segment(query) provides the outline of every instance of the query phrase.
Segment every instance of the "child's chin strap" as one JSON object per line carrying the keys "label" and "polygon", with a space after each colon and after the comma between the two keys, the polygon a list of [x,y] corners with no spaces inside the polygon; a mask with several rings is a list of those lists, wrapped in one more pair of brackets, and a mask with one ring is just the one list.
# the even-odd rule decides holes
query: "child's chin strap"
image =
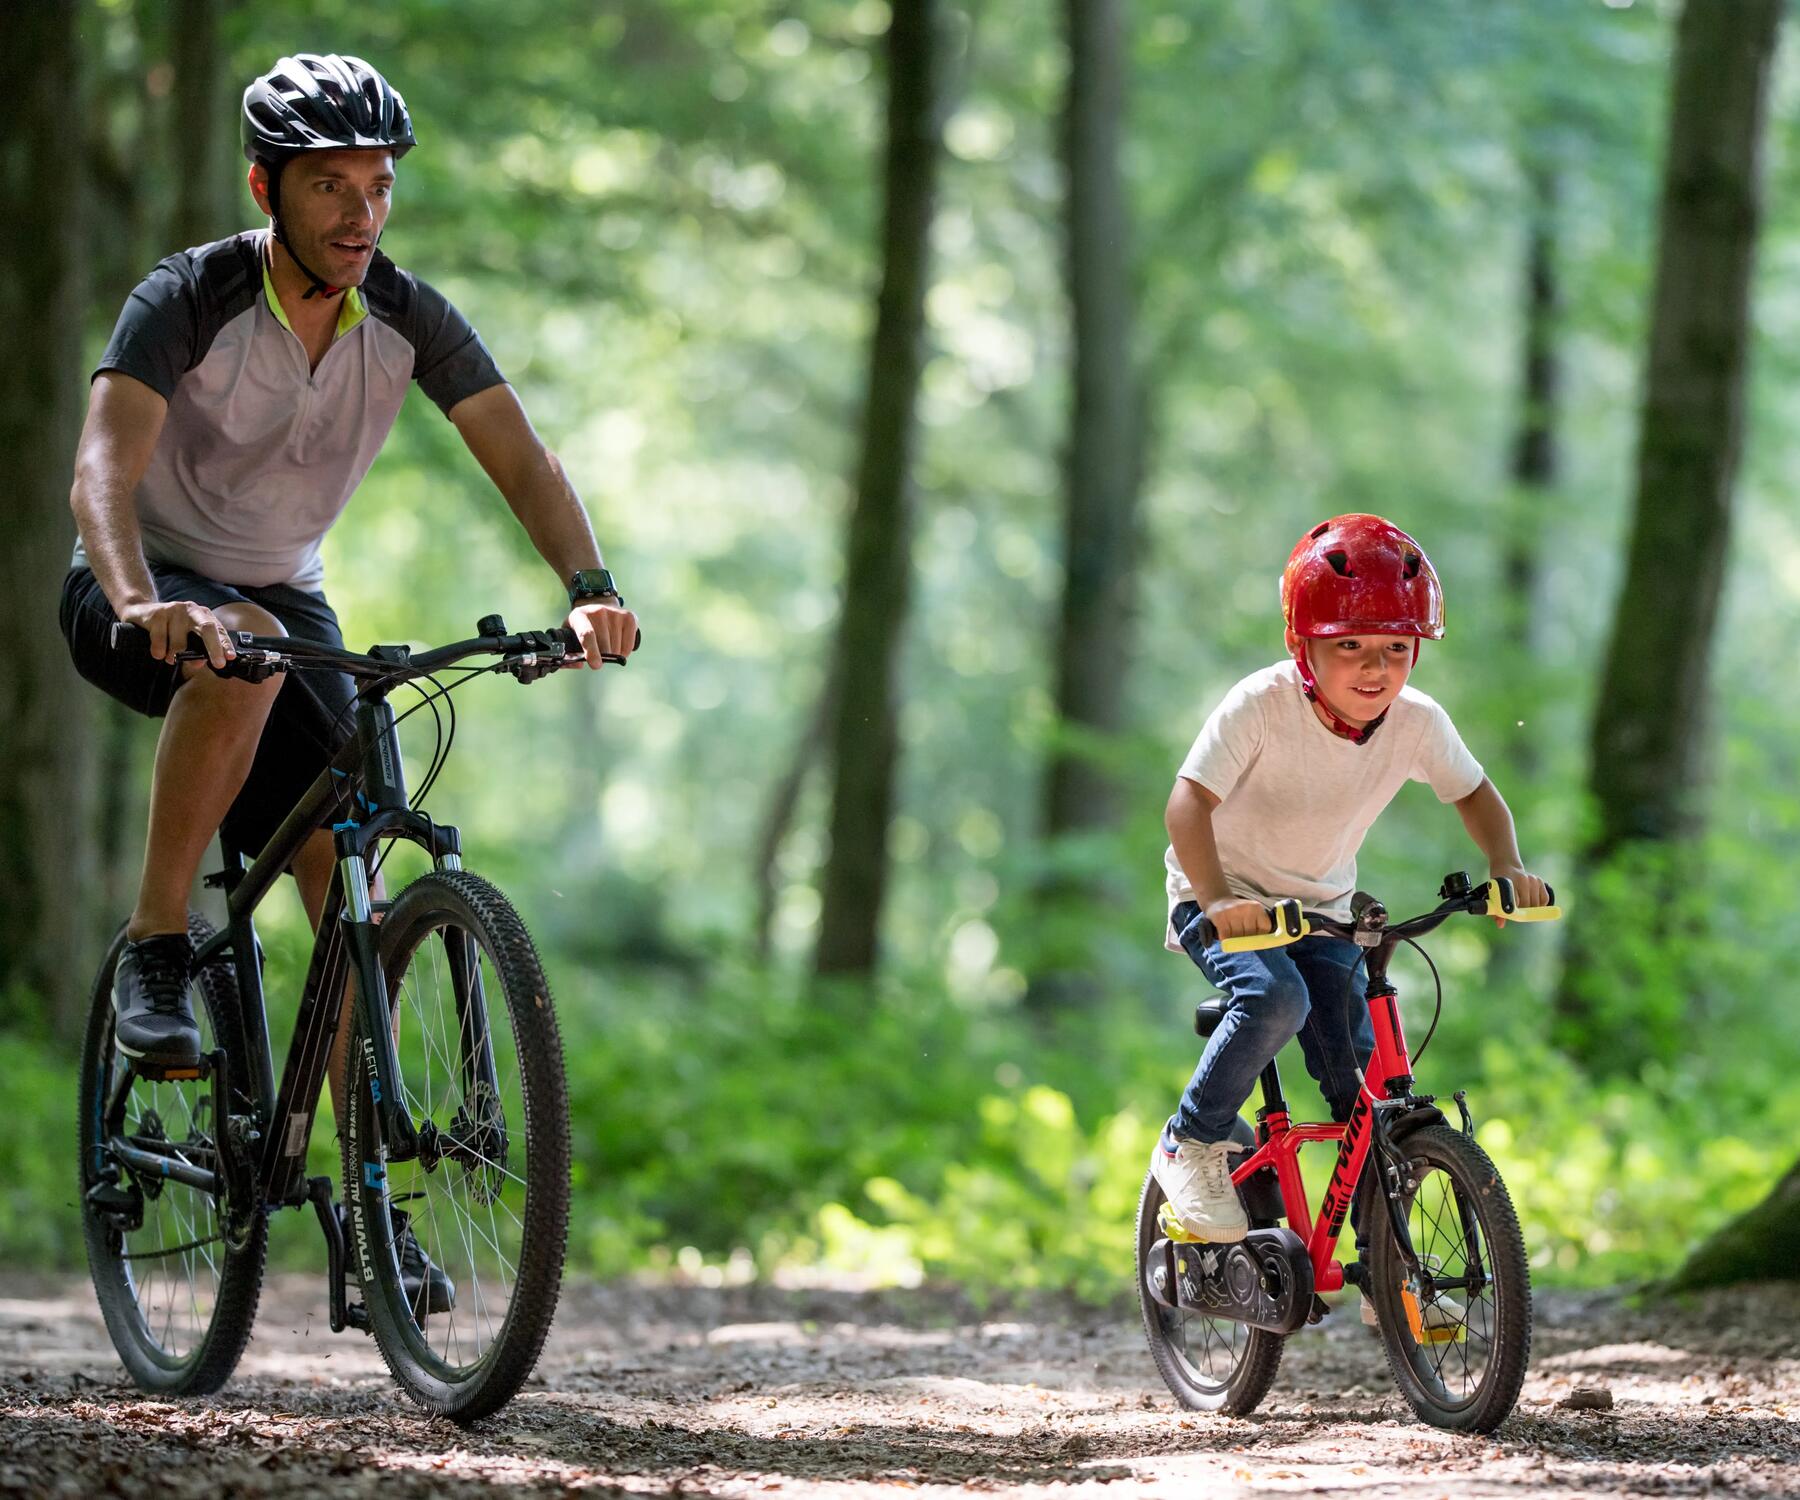
{"label": "child's chin strap", "polygon": [[[1389,710],[1385,709],[1375,718],[1359,728],[1340,717],[1325,700],[1319,691],[1307,657],[1306,643],[1303,639],[1292,651],[1299,671],[1305,697],[1319,708],[1329,722],[1329,726],[1334,733],[1359,745],[1366,744],[1385,721]],[[1416,666],[1420,651],[1420,641],[1415,638],[1413,659]]]}

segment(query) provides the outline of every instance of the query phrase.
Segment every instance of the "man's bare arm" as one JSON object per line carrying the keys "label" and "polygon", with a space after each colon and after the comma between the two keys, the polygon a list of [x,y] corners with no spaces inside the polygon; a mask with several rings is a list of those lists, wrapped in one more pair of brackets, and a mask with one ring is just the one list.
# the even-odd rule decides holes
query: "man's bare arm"
{"label": "man's bare arm", "polygon": [[191,631],[200,633],[214,666],[222,665],[233,653],[224,627],[203,605],[159,599],[143,550],[135,494],[158,440],[167,412],[167,401],[153,389],[130,376],[108,370],[95,378],[76,456],[70,502],[89,565],[118,618],[141,626],[150,634],[152,655],[171,662]]}
{"label": "man's bare arm", "polygon": [[[563,468],[538,437],[513,388],[502,383],[459,401],[448,414],[468,448],[500,491],[537,550],[565,585],[576,570],[602,567],[601,555],[588,517]],[[592,666],[599,667],[602,654],[629,655],[637,635],[635,618],[629,611],[609,605],[578,605],[567,620],[582,642]]]}

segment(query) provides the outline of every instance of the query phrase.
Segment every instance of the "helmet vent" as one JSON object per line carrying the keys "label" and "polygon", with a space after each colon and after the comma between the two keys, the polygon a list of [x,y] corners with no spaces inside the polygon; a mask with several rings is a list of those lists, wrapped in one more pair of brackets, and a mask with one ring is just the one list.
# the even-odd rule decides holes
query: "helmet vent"
{"label": "helmet vent", "polygon": [[1414,579],[1418,574],[1422,565],[1422,556],[1416,552],[1409,552],[1404,559],[1403,570],[1404,577],[1408,580]]}
{"label": "helmet vent", "polygon": [[1313,531],[1309,533],[1309,540],[1316,540],[1323,536],[1330,528],[1330,522],[1325,522],[1316,527]]}
{"label": "helmet vent", "polygon": [[1325,559],[1339,576],[1346,577],[1351,577],[1355,576],[1349,567],[1347,553],[1341,550],[1333,550],[1325,554]]}

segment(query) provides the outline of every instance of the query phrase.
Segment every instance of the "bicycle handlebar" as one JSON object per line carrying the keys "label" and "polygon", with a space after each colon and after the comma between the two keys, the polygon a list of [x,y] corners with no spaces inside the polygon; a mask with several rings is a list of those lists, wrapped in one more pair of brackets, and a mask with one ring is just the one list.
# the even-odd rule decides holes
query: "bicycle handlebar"
{"label": "bicycle handlebar", "polygon": [[1356,909],[1357,915],[1350,920],[1303,910],[1298,900],[1288,899],[1266,909],[1271,929],[1266,933],[1220,939],[1213,923],[1202,915],[1200,936],[1205,947],[1218,942],[1224,952],[1239,953],[1285,946],[1317,931],[1373,947],[1385,938],[1404,939],[1422,935],[1457,913],[1531,922],[1561,920],[1562,910],[1555,905],[1554,888],[1545,885],[1551,904],[1535,907],[1519,907],[1510,879],[1500,876],[1472,887],[1460,872],[1448,876],[1440,890],[1441,904],[1431,911],[1395,924],[1387,923],[1385,908],[1371,899]]}
{"label": "bicycle handlebar", "polygon": [[[240,631],[228,631],[236,656],[222,668],[211,668],[217,675],[258,681],[293,668],[327,668],[352,675],[402,682],[431,674],[474,655],[502,656],[501,667],[523,682],[534,681],[547,673],[585,663],[586,657],[574,632],[563,625],[546,630],[507,633],[502,619],[495,614],[478,622],[478,637],[419,652],[406,645],[373,646],[367,654],[291,637],[263,637]],[[149,635],[141,626],[117,620],[111,625],[111,649],[147,653]],[[176,654],[177,662],[210,660],[197,633],[189,633],[187,648]],[[602,661],[625,666],[628,657],[602,652]],[[642,644],[642,630],[637,631],[634,650]]]}

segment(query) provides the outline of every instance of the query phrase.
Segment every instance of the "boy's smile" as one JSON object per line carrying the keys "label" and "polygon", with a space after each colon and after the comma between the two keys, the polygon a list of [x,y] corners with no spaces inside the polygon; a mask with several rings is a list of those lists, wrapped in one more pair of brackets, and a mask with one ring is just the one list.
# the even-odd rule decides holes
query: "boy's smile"
{"label": "boy's smile", "polygon": [[[1308,658],[1325,706],[1356,728],[1363,727],[1386,711],[1408,679],[1414,659],[1415,639],[1400,635],[1367,635],[1307,640]],[[1321,722],[1330,722],[1320,713]]]}

